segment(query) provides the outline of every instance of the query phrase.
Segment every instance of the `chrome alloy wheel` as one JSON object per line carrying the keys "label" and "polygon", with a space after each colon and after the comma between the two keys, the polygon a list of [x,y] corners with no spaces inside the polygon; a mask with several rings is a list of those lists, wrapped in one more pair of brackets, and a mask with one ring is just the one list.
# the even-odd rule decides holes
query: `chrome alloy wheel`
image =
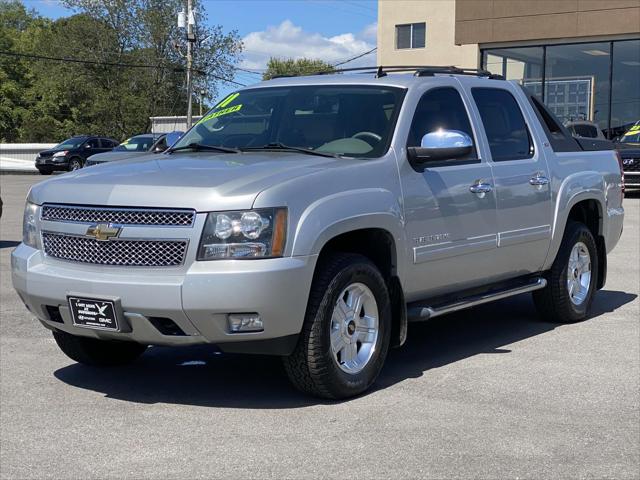
{"label": "chrome alloy wheel", "polygon": [[587,297],[589,292],[591,281],[591,260],[589,251],[586,245],[581,242],[577,242],[573,247],[569,256],[567,272],[567,286],[570,299],[574,305],[581,305]]}
{"label": "chrome alloy wheel", "polygon": [[353,283],[346,287],[339,296],[334,308],[331,320],[331,328],[330,335],[332,356],[341,370],[350,374],[356,374],[363,370],[374,355],[379,332],[379,314],[375,296],[367,286],[361,283]]}

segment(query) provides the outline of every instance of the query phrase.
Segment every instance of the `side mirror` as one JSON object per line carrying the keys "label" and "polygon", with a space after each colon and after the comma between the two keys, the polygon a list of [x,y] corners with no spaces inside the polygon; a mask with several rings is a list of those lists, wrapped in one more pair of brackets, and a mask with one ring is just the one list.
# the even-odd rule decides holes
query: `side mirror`
{"label": "side mirror", "polygon": [[177,131],[172,131],[174,132],[167,133],[166,138],[165,136],[167,148],[171,147],[172,146],[180,139],[183,134],[183,132]]}
{"label": "side mirror", "polygon": [[419,164],[434,161],[440,161],[460,158],[470,154],[473,150],[473,141],[469,135],[461,131],[455,130],[445,130],[442,129],[425,134],[422,138],[420,147],[408,147],[408,156],[411,162]]}
{"label": "side mirror", "polygon": [[93,148],[92,147],[92,145],[88,143],[86,144],[85,144],[84,148],[87,149]]}

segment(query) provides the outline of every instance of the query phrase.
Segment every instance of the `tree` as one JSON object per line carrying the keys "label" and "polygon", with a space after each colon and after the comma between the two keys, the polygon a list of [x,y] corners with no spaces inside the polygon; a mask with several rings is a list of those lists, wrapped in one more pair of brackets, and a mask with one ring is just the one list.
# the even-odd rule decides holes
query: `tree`
{"label": "tree", "polygon": [[[61,0],[64,5],[74,10],[77,14],[52,21],[40,18],[35,12],[26,10],[18,1],[0,0],[0,50],[21,54],[82,60],[88,63],[0,55],[0,141],[59,141],[72,134],[85,133],[124,138],[150,129],[149,116],[185,114],[186,110],[185,61],[175,45],[183,41],[183,32],[178,31],[175,15],[184,3],[180,0]],[[197,47],[194,62],[196,91],[205,90],[210,97],[215,97],[219,83],[232,77],[243,46],[236,31],[224,33],[221,26],[207,26],[205,13],[197,15]]]}
{"label": "tree", "polygon": [[[118,52],[122,55],[135,51],[138,59],[141,63],[157,64],[159,68],[147,77],[149,91],[154,92],[160,91],[168,80],[172,83],[179,82],[170,92],[168,97],[151,99],[148,110],[149,116],[160,114],[158,110],[165,110],[169,104],[175,109],[177,101],[176,94],[182,96],[179,100],[181,113],[185,111],[186,99],[183,92],[176,92],[181,88],[184,75],[184,59],[176,45],[184,44],[184,32],[179,31],[176,24],[176,13],[184,7],[184,0],[62,0],[66,6],[87,14],[104,22],[115,32],[118,45]],[[193,67],[195,72],[194,91],[205,90],[209,97],[216,98],[218,85],[225,79],[231,80],[235,73],[235,66],[242,51],[242,43],[236,30],[225,34],[221,25],[207,26],[207,13],[198,0],[194,0],[194,7],[196,14],[196,44]],[[179,81],[173,74],[177,69],[181,75]]]}
{"label": "tree", "polygon": [[296,59],[282,59],[271,57],[268,62],[267,69],[263,75],[263,79],[267,80],[277,76],[292,76],[307,75],[320,72],[331,72],[335,71],[334,66],[321,60],[304,58]]}
{"label": "tree", "polygon": [[[28,105],[24,103],[23,96],[31,85],[32,79],[30,75],[29,62],[25,59],[13,56],[0,55],[0,142],[15,142],[19,140],[18,129],[21,124]],[[11,52],[18,52],[26,31],[36,23],[41,25],[42,21],[37,18],[34,12],[27,10],[18,0],[0,2],[0,51]]]}

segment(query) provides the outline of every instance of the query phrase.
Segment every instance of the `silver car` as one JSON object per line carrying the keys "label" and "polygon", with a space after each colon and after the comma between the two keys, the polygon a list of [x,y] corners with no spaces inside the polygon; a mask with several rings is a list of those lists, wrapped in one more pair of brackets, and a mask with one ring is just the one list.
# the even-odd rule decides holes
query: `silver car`
{"label": "silver car", "polygon": [[25,209],[23,242],[12,254],[13,284],[29,310],[53,335],[60,348],[73,360],[90,365],[120,365],[132,362],[151,345],[215,344],[225,352],[281,355],[292,383],[302,391],[326,398],[347,398],[367,390],[379,375],[390,347],[402,346],[407,336],[407,324],[520,293],[532,292],[542,318],[558,323],[584,320],[595,294],[606,283],[606,255],[617,245],[623,223],[621,171],[609,142],[579,144],[538,99],[518,85],[481,71],[426,67],[407,74],[387,75],[384,69],[355,75],[327,75],[276,79],[235,92],[221,101],[166,153],[99,166],[42,182],[31,189]]}
{"label": "silver car", "polygon": [[136,135],[127,139],[108,152],[93,155],[87,159],[86,166],[92,166],[107,162],[123,160],[149,154],[155,154],[164,152],[172,144],[167,142],[167,138],[178,138],[184,132],[172,132],[169,134],[146,134]]}

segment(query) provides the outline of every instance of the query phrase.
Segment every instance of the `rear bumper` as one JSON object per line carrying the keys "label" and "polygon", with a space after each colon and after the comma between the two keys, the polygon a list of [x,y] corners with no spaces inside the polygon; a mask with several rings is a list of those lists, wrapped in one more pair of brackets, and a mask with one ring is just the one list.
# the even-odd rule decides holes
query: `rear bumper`
{"label": "rear bumper", "polygon": [[[163,273],[161,269],[125,269],[63,262],[44,258],[42,252],[21,244],[12,254],[12,278],[14,287],[27,307],[45,326],[75,335],[104,339],[128,340],[151,345],[169,345],[216,344],[224,351],[288,355],[293,349],[301,329],[316,260],[316,256],[257,260],[194,262],[186,273],[174,274]],[[121,332],[94,330],[74,325],[66,299],[70,294],[92,298],[115,298],[121,306],[118,317],[126,328]],[[229,333],[227,315],[231,313],[250,313],[257,312],[264,321],[264,331],[253,333]],[[153,324],[156,318],[170,319],[184,334],[164,334]],[[60,316],[51,315],[51,308],[58,312]]]}

